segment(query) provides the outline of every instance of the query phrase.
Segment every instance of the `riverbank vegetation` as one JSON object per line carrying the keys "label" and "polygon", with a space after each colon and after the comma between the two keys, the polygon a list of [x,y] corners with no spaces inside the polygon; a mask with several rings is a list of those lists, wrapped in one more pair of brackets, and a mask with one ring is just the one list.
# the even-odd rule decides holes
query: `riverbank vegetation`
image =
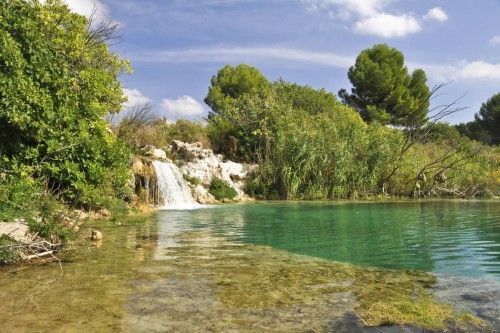
{"label": "riverbank vegetation", "polygon": [[67,205],[92,210],[103,208],[124,208],[131,191],[128,185],[129,177],[129,148],[112,134],[104,118],[106,114],[119,111],[124,100],[119,76],[130,71],[129,63],[110,50],[109,43],[114,37],[116,26],[112,24],[99,24],[72,12],[61,1],[52,0],[42,3],[38,1],[10,0],[0,2],[0,149],[1,195],[0,220],[7,221],[20,217],[40,236],[53,237],[63,240],[70,236],[61,222]]}
{"label": "riverbank vegetation", "polygon": [[383,195],[404,196],[450,196],[454,197],[497,196],[500,192],[500,152],[497,146],[487,146],[463,136],[454,126],[439,122],[443,117],[464,109],[456,106],[457,100],[429,111],[429,100],[446,85],[439,85],[431,89],[427,88],[425,73],[418,69],[409,76],[401,52],[384,45],[377,45],[362,52],[348,74],[354,87],[351,95],[341,89],[342,103],[330,92],[279,80],[275,82],[268,81],[258,70],[246,65],[223,67],[214,78],[205,101],[212,108],[208,121],[208,134],[214,149],[235,160],[256,162],[260,166],[248,187],[251,194],[258,197],[273,199],[323,199],[354,198]]}

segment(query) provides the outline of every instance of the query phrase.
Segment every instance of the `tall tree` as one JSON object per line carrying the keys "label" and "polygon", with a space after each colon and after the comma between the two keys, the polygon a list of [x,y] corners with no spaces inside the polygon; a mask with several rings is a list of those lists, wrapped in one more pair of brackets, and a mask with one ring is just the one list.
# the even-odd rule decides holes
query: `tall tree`
{"label": "tall tree", "polygon": [[339,90],[339,95],[343,102],[356,109],[366,122],[377,121],[381,123],[403,126],[411,126],[420,125],[426,122],[429,105],[430,91],[426,83],[427,79],[424,71],[418,68],[410,75],[404,63],[404,56],[400,51],[385,44],[377,44],[371,48],[363,50],[358,56],[354,65],[349,70],[348,75],[353,87],[350,95],[345,89]]}
{"label": "tall tree", "polygon": [[254,67],[245,64],[241,64],[236,66],[227,65],[220,69],[217,74],[212,77],[208,93],[204,101],[211,109],[209,118],[224,111],[234,108],[237,99],[245,95],[258,95],[266,93],[270,87],[270,83],[259,70]]}
{"label": "tall tree", "polygon": [[476,113],[474,121],[467,123],[458,125],[457,128],[462,134],[479,141],[490,144],[500,144],[500,93],[497,93],[483,103],[478,113]]}

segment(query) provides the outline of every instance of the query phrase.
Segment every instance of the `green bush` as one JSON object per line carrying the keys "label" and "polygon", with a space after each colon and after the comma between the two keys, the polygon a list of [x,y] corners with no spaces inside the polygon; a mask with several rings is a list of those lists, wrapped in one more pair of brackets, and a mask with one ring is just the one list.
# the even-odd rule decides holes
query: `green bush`
{"label": "green bush", "polygon": [[10,175],[0,182],[0,215],[0,221],[10,222],[15,219],[21,219],[25,221],[29,227],[30,231],[37,234],[41,237],[57,241],[63,241],[73,237],[73,233],[64,226],[63,220],[66,208],[62,202],[47,190],[46,186],[40,181],[27,176]]}
{"label": "green bush", "polygon": [[34,177],[46,180],[47,185],[68,201],[84,205],[92,204],[88,192],[110,186],[103,190],[126,200],[129,176],[128,163],[130,152],[110,133],[104,117],[107,113],[119,111],[124,100],[119,76],[130,70],[128,63],[110,50],[105,36],[92,30],[87,17],[73,13],[61,0],[40,1],[8,0],[0,3],[0,151],[8,168],[20,164],[30,167]]}
{"label": "green bush", "polygon": [[13,250],[9,247],[15,242],[6,236],[1,234],[0,239],[0,266],[9,263],[16,261],[19,258],[16,252],[12,251]]}
{"label": "green bush", "polygon": [[214,177],[211,182],[209,189],[209,193],[213,195],[217,200],[226,199],[230,199],[232,200],[237,194],[236,190],[233,188],[226,182],[218,178]]}
{"label": "green bush", "polygon": [[188,176],[190,175],[183,174],[183,178],[188,182],[196,186],[200,184],[201,184],[201,180],[199,178],[192,176]]}

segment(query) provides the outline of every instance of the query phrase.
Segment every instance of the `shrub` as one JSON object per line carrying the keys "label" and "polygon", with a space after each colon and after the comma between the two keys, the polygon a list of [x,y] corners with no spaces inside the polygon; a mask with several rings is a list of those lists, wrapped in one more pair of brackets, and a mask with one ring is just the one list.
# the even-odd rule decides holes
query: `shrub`
{"label": "shrub", "polygon": [[11,246],[15,242],[8,237],[4,235],[0,235],[0,266],[4,264],[10,263],[16,261],[19,257],[17,253],[10,248],[10,244]]}
{"label": "shrub", "polygon": [[28,224],[30,231],[44,238],[60,241],[66,240],[72,238],[73,234],[69,229],[65,228],[63,218],[66,210],[64,204],[55,196],[47,190],[46,186],[39,180],[34,179],[28,176],[16,175],[10,175],[0,182],[0,214],[0,221],[10,222],[14,219],[22,219]]}
{"label": "shrub", "polygon": [[139,117],[141,116],[136,114],[143,111],[143,107],[135,107],[129,111],[121,121],[115,126],[114,131],[120,140],[137,151],[142,147],[148,145],[152,145],[159,148],[165,148],[172,143],[173,140],[178,140],[190,143],[201,142],[203,147],[207,148],[211,147],[207,129],[204,123],[200,122],[185,120],[178,120],[175,122],[170,122],[164,119],[159,119],[152,116]]}
{"label": "shrub", "polygon": [[183,178],[188,182],[196,186],[200,184],[201,184],[201,180],[199,178],[192,176],[188,176],[190,175],[183,174]]}
{"label": "shrub", "polygon": [[[111,51],[107,43],[108,36],[91,29],[92,25],[86,17],[73,13],[61,0],[39,1],[10,0],[0,2],[0,109],[0,151],[8,165],[22,164],[32,168],[33,176],[46,180],[47,185],[67,200],[80,203],[87,189],[111,186],[108,192],[127,192],[129,153],[108,130],[107,122],[103,119],[106,114],[120,110],[123,99],[122,87],[118,77],[130,70],[128,62]],[[100,27],[112,34],[113,27]]]}
{"label": "shrub", "polygon": [[236,190],[233,188],[226,182],[218,178],[214,177],[211,182],[209,189],[209,193],[213,195],[217,200],[226,199],[233,199],[237,194]]}

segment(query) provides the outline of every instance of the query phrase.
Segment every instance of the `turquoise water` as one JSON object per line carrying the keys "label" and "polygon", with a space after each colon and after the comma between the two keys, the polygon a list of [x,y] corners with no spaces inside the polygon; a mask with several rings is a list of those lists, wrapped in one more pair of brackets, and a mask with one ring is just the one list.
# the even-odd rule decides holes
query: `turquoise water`
{"label": "turquoise water", "polygon": [[[0,269],[0,332],[204,332],[208,331],[263,332],[379,332],[379,327],[364,329],[362,318],[369,315],[357,306],[376,299],[388,305],[395,292],[401,297],[414,299],[418,295],[394,285],[414,286],[418,276],[422,285],[431,280],[428,274],[381,269],[364,269],[357,266],[339,265],[335,261],[390,268],[410,268],[440,273],[428,293],[439,304],[450,304],[458,311],[471,311],[491,326],[491,331],[500,331],[500,236],[500,203],[481,201],[450,201],[369,203],[364,202],[334,203],[264,203],[229,205],[189,211],[158,211],[149,216],[115,222],[96,222],[95,226],[105,235],[100,243],[82,239],[59,254],[62,261],[30,266],[13,266]],[[465,327],[464,332],[483,332],[479,327]],[[420,320],[408,319],[409,325],[427,325]],[[391,326],[385,332],[402,332],[407,330]],[[407,314],[419,308],[405,307]]]}
{"label": "turquoise water", "polygon": [[264,203],[224,206],[193,211],[163,212],[166,219],[195,228],[208,228],[232,241],[265,245],[292,252],[341,262],[395,269],[414,269],[460,276],[500,278],[500,203],[496,201],[415,201],[405,202],[289,203]]}

